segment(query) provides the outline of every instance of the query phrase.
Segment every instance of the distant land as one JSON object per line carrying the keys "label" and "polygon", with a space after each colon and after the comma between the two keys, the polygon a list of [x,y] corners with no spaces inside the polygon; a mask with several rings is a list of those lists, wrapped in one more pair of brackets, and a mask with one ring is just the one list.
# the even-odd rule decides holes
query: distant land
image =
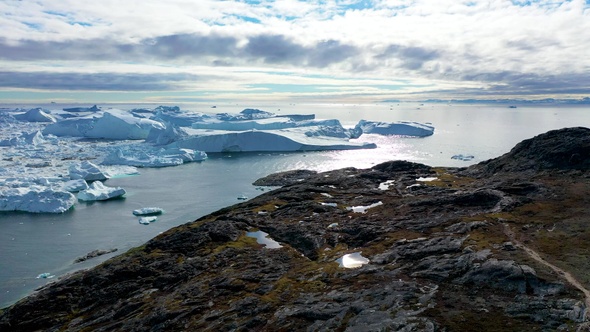
{"label": "distant land", "polygon": [[[557,104],[587,105],[590,105],[590,97],[586,97],[579,99],[557,99],[551,98],[531,100],[523,99],[431,99],[416,101],[422,103],[440,103],[463,104],[513,104],[518,105],[529,104],[534,105]],[[387,103],[399,103],[403,101],[394,99],[382,100]]]}

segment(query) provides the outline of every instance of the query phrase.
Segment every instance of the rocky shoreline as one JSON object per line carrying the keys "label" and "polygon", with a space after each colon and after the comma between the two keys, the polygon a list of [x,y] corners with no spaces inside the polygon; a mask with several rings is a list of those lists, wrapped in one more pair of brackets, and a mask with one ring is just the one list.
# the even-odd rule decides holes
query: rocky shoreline
{"label": "rocky shoreline", "polygon": [[[590,129],[577,127],[552,131],[522,142],[505,155],[467,168],[438,168],[402,161],[391,161],[366,169],[349,168],[321,173],[300,171],[279,173],[257,181],[257,185],[282,186],[248,201],[218,211],[187,224],[172,229],[144,244],[87,271],[81,271],[51,284],[0,312],[0,331],[301,331],[571,331],[588,329],[586,288],[590,287],[590,230]],[[344,254],[358,253],[370,261],[354,269],[338,265]],[[283,246],[270,250],[246,233],[259,229]]]}

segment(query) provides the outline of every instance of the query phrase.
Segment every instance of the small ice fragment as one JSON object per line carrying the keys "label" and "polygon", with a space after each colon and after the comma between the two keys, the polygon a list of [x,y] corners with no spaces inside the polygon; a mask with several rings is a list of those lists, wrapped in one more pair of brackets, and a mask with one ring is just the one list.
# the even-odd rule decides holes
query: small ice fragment
{"label": "small ice fragment", "polygon": [[137,216],[150,215],[158,215],[163,213],[165,211],[164,210],[158,207],[147,207],[145,208],[137,209],[133,211],[133,214]]}
{"label": "small ice fragment", "polygon": [[248,197],[244,195],[241,195],[236,198],[239,200],[247,200],[248,198]]}
{"label": "small ice fragment", "polygon": [[51,273],[42,273],[37,276],[37,279],[50,279],[56,276],[49,274]]}
{"label": "small ice fragment", "polygon": [[361,267],[361,266],[369,263],[369,259],[366,258],[361,255],[361,252],[356,252],[351,254],[347,254],[340,258],[335,261],[339,263],[340,267],[349,268],[357,268]]}
{"label": "small ice fragment", "polygon": [[151,217],[143,217],[139,218],[139,223],[145,225],[147,225],[151,223],[151,222],[155,222],[157,219],[157,217],[153,216]]}

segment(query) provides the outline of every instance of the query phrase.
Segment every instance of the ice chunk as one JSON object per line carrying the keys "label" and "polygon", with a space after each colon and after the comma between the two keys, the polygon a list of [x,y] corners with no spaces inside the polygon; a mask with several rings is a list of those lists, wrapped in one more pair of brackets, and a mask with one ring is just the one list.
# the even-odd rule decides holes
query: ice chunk
{"label": "ice chunk", "polygon": [[69,192],[77,192],[88,189],[88,185],[86,181],[82,179],[77,179],[75,180],[66,181],[66,182],[62,184],[62,189]]}
{"label": "ice chunk", "polygon": [[361,120],[354,128],[362,130],[363,133],[371,134],[390,135],[412,136],[423,137],[433,135],[435,128],[430,125],[413,122],[402,121],[390,123]]}
{"label": "ice chunk", "polygon": [[84,161],[78,164],[74,164],[70,165],[69,170],[69,175],[72,180],[78,179],[82,179],[88,181],[102,181],[107,179],[108,177],[101,171],[99,167],[92,163],[88,161]]}
{"label": "ice chunk", "polygon": [[175,147],[155,149],[152,146],[145,145],[125,146],[119,147],[112,150],[106,155],[102,163],[104,165],[128,165],[138,167],[163,167],[180,165],[186,162],[202,161],[207,158],[206,153],[189,149],[179,148]]}
{"label": "ice chunk", "polygon": [[49,274],[51,273],[42,273],[37,276],[37,279],[50,279],[55,277],[56,276]]}
{"label": "ice chunk", "polygon": [[144,225],[148,225],[152,222],[155,222],[157,219],[157,217],[153,216],[149,217],[143,217],[139,218],[139,223]]}
{"label": "ice chunk", "polygon": [[197,121],[201,121],[206,118],[211,118],[211,116],[202,113],[198,113],[180,110],[179,106],[168,107],[170,106],[160,106],[155,109],[155,114],[151,118],[151,119],[162,122],[170,123],[176,126],[186,127],[190,127],[192,123]]}
{"label": "ice chunk", "polygon": [[102,111],[88,116],[76,117],[64,120],[48,125],[43,132],[45,134],[52,134],[58,136],[65,136],[95,138],[122,140],[145,139],[152,128],[165,128],[162,123],[152,120],[134,116],[132,113],[120,110],[112,109],[107,111]]}
{"label": "ice chunk", "polygon": [[55,190],[46,187],[32,186],[30,187],[22,187],[16,188],[0,187],[0,211],[19,211],[35,213],[62,213],[67,211],[75,204],[76,200],[74,195],[68,192]]}
{"label": "ice chunk", "polygon": [[106,186],[101,182],[97,181],[92,183],[88,189],[79,192],[77,196],[78,200],[83,201],[99,201],[111,199],[123,196],[126,192],[125,190],[119,187],[110,187]]}
{"label": "ice chunk", "polygon": [[41,108],[33,108],[26,112],[27,113],[15,115],[15,118],[21,121],[34,122],[56,122],[56,119],[51,115],[46,112]]}
{"label": "ice chunk", "polygon": [[475,158],[473,155],[469,155],[457,154],[455,155],[454,155],[450,158],[452,159],[464,161],[470,161]]}
{"label": "ice chunk", "polygon": [[158,207],[147,207],[145,208],[137,209],[133,211],[133,214],[137,216],[148,215],[156,215],[161,214],[165,211],[164,210]]}
{"label": "ice chunk", "polygon": [[188,136],[188,135],[184,130],[177,126],[171,123],[164,123],[164,128],[154,127],[151,129],[146,138],[145,141],[157,145],[164,145],[169,144],[173,142]]}

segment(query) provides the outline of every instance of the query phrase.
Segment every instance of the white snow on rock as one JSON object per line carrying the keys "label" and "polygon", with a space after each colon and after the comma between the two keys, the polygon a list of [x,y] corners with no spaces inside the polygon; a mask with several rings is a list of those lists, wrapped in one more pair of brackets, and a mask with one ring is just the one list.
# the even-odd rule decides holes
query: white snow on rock
{"label": "white snow on rock", "polygon": [[107,200],[123,196],[126,192],[123,188],[117,187],[111,187],[105,186],[102,182],[96,181],[91,184],[88,189],[79,192],[77,196],[78,200],[83,201],[100,201]]}
{"label": "white snow on rock", "polygon": [[61,191],[56,191],[49,188],[38,186],[32,186],[30,187],[11,188],[5,187],[0,187],[0,211],[18,211],[36,213],[62,213],[67,211],[75,204],[76,200],[75,196],[69,192]]}
{"label": "white snow on rock", "polygon": [[133,211],[133,214],[137,216],[154,215],[161,214],[165,211],[161,208],[157,207],[144,207],[146,208],[137,209]]}
{"label": "white snow on rock", "polygon": [[360,120],[355,128],[362,130],[362,133],[370,134],[391,135],[409,136],[424,137],[433,135],[435,128],[430,125],[414,122],[403,121],[390,123]]}
{"label": "white snow on rock", "polygon": [[78,164],[74,164],[70,165],[69,170],[69,175],[70,179],[74,180],[78,179],[82,179],[86,181],[102,181],[108,178],[102,171],[98,166],[88,161],[84,161]]}

